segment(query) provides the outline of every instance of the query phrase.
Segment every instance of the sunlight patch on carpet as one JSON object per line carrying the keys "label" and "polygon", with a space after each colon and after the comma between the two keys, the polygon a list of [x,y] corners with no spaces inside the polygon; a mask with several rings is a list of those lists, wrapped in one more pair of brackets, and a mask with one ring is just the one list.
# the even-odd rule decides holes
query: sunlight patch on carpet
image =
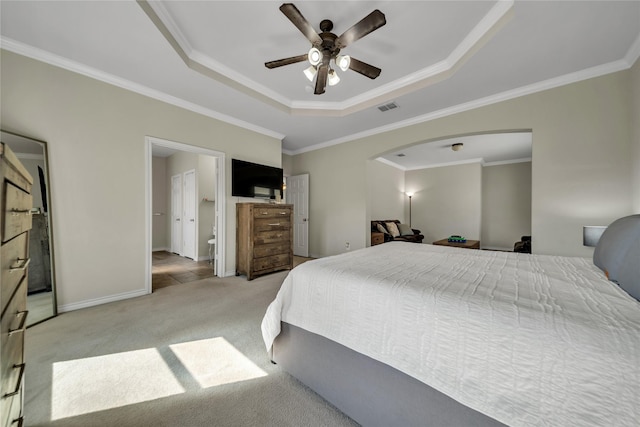
{"label": "sunlight patch on carpet", "polygon": [[54,363],[52,373],[52,394],[51,419],[55,420],[138,403],[178,394],[184,393],[184,390],[156,348],[146,349]]}
{"label": "sunlight patch on carpet", "polygon": [[269,375],[222,337],[215,338],[170,345],[171,349],[201,387],[205,388],[263,377]]}

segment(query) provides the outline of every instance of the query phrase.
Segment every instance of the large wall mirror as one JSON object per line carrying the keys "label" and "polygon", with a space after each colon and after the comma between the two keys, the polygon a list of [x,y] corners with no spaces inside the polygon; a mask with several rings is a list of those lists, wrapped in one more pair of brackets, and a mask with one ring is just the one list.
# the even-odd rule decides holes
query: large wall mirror
{"label": "large wall mirror", "polygon": [[57,314],[57,308],[55,292],[55,281],[53,255],[53,243],[51,229],[51,205],[50,200],[46,143],[28,138],[8,132],[1,131],[1,141],[10,147],[31,175],[33,179],[32,194],[33,198],[32,219],[32,227],[29,240],[29,253],[27,308],[28,312],[27,325],[30,326],[50,318]]}

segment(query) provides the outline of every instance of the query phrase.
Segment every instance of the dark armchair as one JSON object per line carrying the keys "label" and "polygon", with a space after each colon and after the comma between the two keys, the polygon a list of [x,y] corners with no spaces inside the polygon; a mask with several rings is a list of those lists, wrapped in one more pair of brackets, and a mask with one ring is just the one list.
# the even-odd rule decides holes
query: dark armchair
{"label": "dark armchair", "polygon": [[531,253],[531,236],[522,236],[520,241],[516,242],[514,245],[514,252],[525,253]]}

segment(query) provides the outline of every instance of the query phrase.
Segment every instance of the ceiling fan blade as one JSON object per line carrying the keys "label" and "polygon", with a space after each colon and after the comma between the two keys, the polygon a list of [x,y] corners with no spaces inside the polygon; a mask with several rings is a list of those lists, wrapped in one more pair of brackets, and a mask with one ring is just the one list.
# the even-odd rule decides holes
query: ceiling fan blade
{"label": "ceiling fan blade", "polygon": [[340,36],[336,40],[336,46],[341,49],[381,27],[385,25],[386,23],[385,15],[380,11],[376,9],[360,21],[347,30]]}
{"label": "ceiling fan blade", "polygon": [[322,40],[317,33],[296,7],[291,3],[284,3],[279,8],[281,11],[305,36],[315,47],[322,45]]}
{"label": "ceiling fan blade", "polygon": [[327,81],[329,68],[328,64],[324,64],[319,66],[318,71],[316,77],[316,82],[314,94],[318,95],[319,94],[324,94]]}
{"label": "ceiling fan blade", "polygon": [[372,79],[376,78],[381,74],[381,69],[371,65],[363,62],[351,57],[350,62],[349,69],[361,74]]}
{"label": "ceiling fan blade", "polygon": [[300,62],[307,60],[307,54],[302,55],[271,61],[265,63],[265,66],[270,69],[292,64]]}

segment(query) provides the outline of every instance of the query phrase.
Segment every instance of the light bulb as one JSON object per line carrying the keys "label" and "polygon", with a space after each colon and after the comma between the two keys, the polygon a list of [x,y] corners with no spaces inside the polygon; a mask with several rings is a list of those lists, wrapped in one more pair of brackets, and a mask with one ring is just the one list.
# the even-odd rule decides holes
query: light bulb
{"label": "light bulb", "polygon": [[338,55],[335,60],[336,65],[343,71],[347,71],[349,69],[350,63],[350,56],[346,55]]}
{"label": "light bulb", "polygon": [[322,54],[317,48],[313,47],[309,50],[308,55],[308,60],[311,65],[315,66],[319,64],[321,62],[322,58]]}

